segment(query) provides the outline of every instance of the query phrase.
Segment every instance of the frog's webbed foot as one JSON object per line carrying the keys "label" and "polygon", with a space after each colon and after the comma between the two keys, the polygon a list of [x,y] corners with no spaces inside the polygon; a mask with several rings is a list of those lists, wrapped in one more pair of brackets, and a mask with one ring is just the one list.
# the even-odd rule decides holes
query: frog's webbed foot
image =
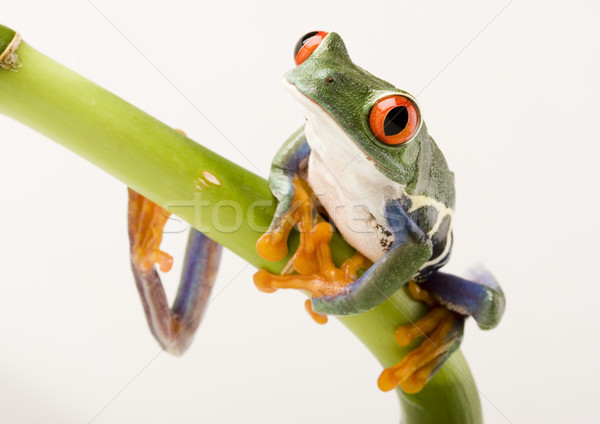
{"label": "frog's webbed foot", "polygon": [[[331,296],[339,294],[343,288],[356,281],[358,269],[370,267],[371,262],[358,253],[347,261],[338,269],[333,262],[329,244],[333,233],[333,227],[328,223],[323,221],[319,222],[316,212],[316,207],[312,199],[310,190],[305,182],[297,176],[292,180],[293,192],[293,198],[288,211],[275,219],[277,224],[257,241],[257,251],[264,258],[270,260],[280,260],[287,255],[287,239],[292,228],[297,225],[300,235],[299,245],[284,273],[291,270],[292,265],[297,274],[291,275],[274,275],[264,270],[259,270],[254,277],[255,284],[262,292],[273,292],[278,289],[289,288],[305,290],[313,297]],[[310,298],[305,304],[307,310],[316,322],[323,324],[328,321],[326,316],[313,311]]]}
{"label": "frog's webbed foot", "polygon": [[383,371],[378,382],[380,389],[387,391],[399,385],[407,393],[417,393],[443,364],[453,351],[459,347],[462,337],[465,317],[472,315],[482,329],[489,329],[495,327],[502,317],[505,306],[505,299],[502,290],[491,274],[480,267],[471,271],[471,278],[467,279],[453,275],[437,272],[418,285],[410,281],[408,288],[413,297],[426,303],[432,309],[425,317],[411,325],[397,327],[396,338],[399,345],[406,346],[419,337],[425,336],[426,338],[419,347],[412,351],[396,365]]}
{"label": "frog's webbed foot", "polygon": [[159,276],[154,266],[158,264],[161,271],[166,272],[172,268],[172,257],[159,249],[165,224],[169,217],[169,213],[132,189],[128,189],[129,198],[128,209],[128,224],[132,270],[143,305],[149,327],[155,338],[164,349],[173,354],[180,355],[188,348],[199,325],[215,279],[221,254],[221,246],[193,228],[190,233],[181,280],[177,295],[172,307],[170,308]]}
{"label": "frog's webbed foot", "polygon": [[383,371],[378,380],[378,386],[383,391],[388,391],[400,386],[405,393],[416,393],[420,391],[449,357],[459,346],[462,339],[465,317],[458,314],[436,303],[427,292],[423,291],[417,284],[411,281],[408,286],[410,292],[414,298],[424,301],[431,309],[427,315],[411,325],[399,326],[396,331],[396,341],[401,346],[407,346],[415,340],[423,337],[425,338],[419,346],[411,351],[397,364]]}
{"label": "frog's webbed foot", "polygon": [[288,248],[287,244],[289,235],[294,226],[298,225],[299,229],[307,228],[310,230],[314,225],[315,220],[313,203],[308,190],[304,182],[298,176],[291,178],[283,174],[278,178],[271,175],[270,182],[277,195],[279,201],[275,215],[268,231],[257,240],[256,249],[260,256],[269,261],[278,261],[284,258],[288,253]]}

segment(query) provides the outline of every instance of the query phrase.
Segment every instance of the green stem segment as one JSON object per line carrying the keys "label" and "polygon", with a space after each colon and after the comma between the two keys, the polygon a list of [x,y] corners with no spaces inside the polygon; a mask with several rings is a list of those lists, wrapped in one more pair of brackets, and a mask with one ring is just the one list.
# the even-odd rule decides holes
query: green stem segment
{"label": "green stem segment", "polygon": [[[268,226],[275,209],[275,203],[265,180],[219,156],[114,95],[59,64],[22,42],[15,51],[20,65],[9,70],[0,69],[0,112],[21,122],[72,150],[163,207],[176,214],[218,242],[253,264],[273,272],[279,272],[288,259],[275,263],[266,262],[255,254],[255,242]],[[467,365],[461,353],[457,351],[420,393],[411,396],[397,390],[402,406],[404,422],[408,424],[445,423],[469,424],[482,422],[478,393]],[[425,313],[425,307],[410,298],[405,290],[400,290],[389,300],[367,313],[339,319],[371,350],[385,368],[395,364],[411,349],[397,346],[394,336],[396,326],[418,320]],[[351,256],[353,251],[336,233],[332,246],[337,263]],[[0,53],[15,46],[16,32],[0,25]],[[373,385],[377,377],[374,369]]]}

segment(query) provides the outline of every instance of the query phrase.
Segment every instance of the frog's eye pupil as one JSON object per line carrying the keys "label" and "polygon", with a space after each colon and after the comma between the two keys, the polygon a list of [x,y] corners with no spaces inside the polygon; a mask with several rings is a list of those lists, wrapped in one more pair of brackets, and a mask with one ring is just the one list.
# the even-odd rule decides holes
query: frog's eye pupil
{"label": "frog's eye pupil", "polygon": [[296,65],[299,65],[307,59],[320,44],[325,37],[329,33],[322,31],[313,31],[304,35],[296,44],[294,51],[294,57]]}
{"label": "frog's eye pupil", "polygon": [[418,108],[412,99],[406,96],[400,95],[390,95],[376,101],[370,111],[369,120],[370,129],[378,140],[385,144],[394,146],[401,145],[413,139],[417,132],[420,121],[420,117]]}
{"label": "frog's eye pupil", "polygon": [[388,112],[384,119],[384,132],[386,136],[392,136],[397,134],[404,130],[407,125],[409,120],[409,116],[407,108],[404,106],[400,106],[392,109]]}

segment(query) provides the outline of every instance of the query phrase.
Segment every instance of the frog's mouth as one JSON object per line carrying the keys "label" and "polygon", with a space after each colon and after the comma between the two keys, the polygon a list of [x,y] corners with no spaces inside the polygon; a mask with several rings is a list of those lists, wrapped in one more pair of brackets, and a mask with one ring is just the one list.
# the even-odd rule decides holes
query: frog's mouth
{"label": "frog's mouth", "polygon": [[325,114],[329,115],[330,114],[311,98],[304,94],[298,89],[296,85],[290,82],[285,78],[281,81],[285,89],[292,94],[292,95],[298,102],[304,106],[305,113],[305,117],[308,121],[310,112],[316,112],[320,114]]}
{"label": "frog's mouth", "polygon": [[336,147],[342,153],[347,152],[353,155],[360,154],[369,157],[358,145],[333,116],[322,106],[307,95],[301,92],[297,86],[284,78],[283,85],[303,107],[305,118],[307,122],[305,129],[309,143],[313,147],[313,145],[319,144],[321,148],[329,150]]}

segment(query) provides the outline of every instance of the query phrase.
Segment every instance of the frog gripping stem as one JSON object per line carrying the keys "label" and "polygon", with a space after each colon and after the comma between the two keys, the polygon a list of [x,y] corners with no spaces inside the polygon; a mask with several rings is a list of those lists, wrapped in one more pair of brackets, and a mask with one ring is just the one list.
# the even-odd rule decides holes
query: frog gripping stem
{"label": "frog gripping stem", "polygon": [[396,341],[401,346],[407,346],[418,338],[424,338],[420,346],[411,352],[397,364],[384,370],[378,381],[379,388],[385,392],[399,386],[407,393],[419,392],[452,353],[458,348],[462,340],[466,316],[472,316],[482,330],[494,328],[501,320],[505,307],[505,298],[501,288],[491,274],[480,266],[469,271],[469,279],[436,271],[418,285],[412,280],[408,285],[408,290],[412,297],[425,303],[430,309],[428,314],[413,324],[398,327],[396,331]]}
{"label": "frog gripping stem", "polygon": [[[299,246],[281,275],[275,275],[261,269],[254,275],[254,283],[259,290],[269,293],[286,288],[303,290],[312,297],[305,302],[306,310],[316,322],[322,324],[327,323],[327,315],[313,311],[313,301],[321,306],[323,299],[339,297],[343,300],[351,292],[347,289],[359,283],[357,276],[360,269],[366,269],[366,275],[375,269],[370,261],[358,253],[337,269],[334,265],[329,244],[333,230],[329,223],[319,219],[316,213],[316,206],[307,183],[297,176],[292,179],[294,191],[290,209],[281,218],[278,224],[257,241],[257,251],[264,258],[282,259],[287,253],[287,238],[292,228],[296,226],[300,234]],[[468,301],[472,293],[480,294],[480,298],[490,297],[488,292],[483,293],[480,285],[464,280],[468,287],[459,296],[449,297],[445,292],[456,293],[448,288],[451,284],[459,281],[459,277],[446,278],[446,274],[436,272],[427,279],[431,294],[413,281],[408,284],[409,291],[414,298],[424,302],[430,309],[428,314],[413,324],[397,327],[396,340],[400,346],[407,346],[419,339],[424,340],[395,365],[384,370],[378,380],[378,386],[383,392],[399,387],[406,393],[418,393],[435,374],[454,351],[459,347],[463,334],[465,316],[474,310],[462,305],[462,300]]]}
{"label": "frog gripping stem", "polygon": [[[289,206],[290,176],[305,175],[312,148],[319,148],[319,138],[312,138],[310,147],[304,130],[308,123],[323,123],[313,116],[283,145],[273,163],[269,182],[182,136],[164,124],[46,56],[25,42],[19,42],[14,31],[0,26],[0,51],[8,53],[1,62],[10,69],[0,69],[2,112],[77,153],[126,184],[150,196],[158,205],[195,197],[198,188],[192,183],[198,176],[198,163],[211,163],[219,172],[224,190],[205,191],[203,195],[210,200],[211,213],[225,199],[239,202],[245,210],[255,210],[254,223],[277,222]],[[130,215],[131,264],[150,327],[161,345],[176,353],[184,350],[190,339],[182,335],[193,326],[186,324],[204,309],[221,248],[207,239],[191,233],[189,251],[189,261],[173,308],[167,302],[157,271],[158,267],[169,268],[171,260],[169,255],[160,251],[160,240],[166,212],[158,209],[156,225],[134,213]],[[314,99],[318,105],[330,105],[342,120],[345,130],[355,122],[363,129],[369,117],[355,111],[357,105],[362,112],[369,111],[358,90],[346,90],[344,80],[335,75],[349,76],[346,88],[364,87],[370,102],[376,93],[399,91],[390,84],[374,77],[351,63],[341,37],[330,32],[287,80],[289,87],[303,88],[304,94],[323,93],[318,86],[330,88],[331,97]],[[481,424],[482,420],[479,398],[463,355],[459,352],[450,359],[452,366],[446,367],[416,395],[399,397],[403,407],[403,423],[441,423]],[[340,319],[386,366],[401,360],[407,349],[389,349],[394,342],[394,323],[420,320],[422,309],[413,307],[405,290],[399,290],[386,302],[375,307],[371,313]],[[425,176],[438,177],[435,181],[416,182],[433,194],[447,193],[452,199],[451,179],[438,152],[423,125],[416,140],[406,144],[407,158],[425,157],[424,163],[402,167],[394,156],[379,157],[380,170],[388,169],[393,180],[405,185],[404,171],[421,170]],[[213,233],[219,242],[250,262],[282,273],[282,263],[271,263],[256,257],[256,229],[251,225],[242,225],[236,233]],[[344,171],[336,174],[347,188],[370,180],[365,172],[369,167],[361,165],[358,179]],[[336,235],[332,243],[335,255],[349,257],[355,245]],[[205,215],[200,221],[194,208],[182,208],[180,217],[184,220],[213,228]],[[351,151],[348,143],[333,152],[335,161],[326,163],[322,170],[345,159],[340,154]],[[279,201],[277,207],[255,207],[272,201],[271,192]],[[287,256],[287,243],[280,243],[276,254]],[[443,295],[441,285],[438,289],[425,288],[433,296]],[[345,137],[326,137],[326,146]],[[446,206],[452,207],[450,199],[442,199]],[[152,236],[146,236],[146,229],[153,229]],[[478,310],[483,315],[495,309]],[[356,193],[360,200],[366,197],[362,193]],[[325,71],[334,77],[324,78]],[[142,250],[151,253],[149,260]],[[436,188],[437,182],[448,183]],[[464,304],[467,312],[472,305]],[[357,166],[358,156],[352,162]]]}
{"label": "frog gripping stem", "polygon": [[[257,242],[257,252],[265,259],[274,258],[281,259],[287,252],[287,239],[292,226],[297,225],[300,235],[300,243],[284,273],[292,267],[299,274],[287,275],[274,275],[264,270],[259,270],[254,277],[254,282],[257,288],[264,292],[271,293],[279,289],[289,288],[307,291],[312,297],[329,296],[339,294],[344,287],[356,281],[359,269],[368,267],[371,262],[358,253],[343,263],[338,269],[333,262],[330,246],[331,237],[333,233],[333,227],[325,221],[317,222],[315,215],[315,205],[307,184],[297,176],[293,181],[294,193],[291,210],[280,220],[281,224],[273,230],[263,235]],[[327,316],[314,311],[309,299],[305,304],[306,309],[316,322],[322,324],[327,323]]]}
{"label": "frog gripping stem", "polygon": [[388,391],[400,386],[405,393],[416,393],[420,391],[454,350],[458,348],[462,339],[464,321],[464,317],[444,307],[437,306],[430,295],[411,280],[408,285],[409,291],[415,299],[425,302],[431,309],[427,315],[411,325],[399,326],[396,331],[396,341],[401,346],[407,346],[418,338],[425,338],[419,347],[411,351],[397,364],[383,371],[378,380],[378,387],[383,391]]}
{"label": "frog gripping stem", "polygon": [[[290,210],[279,220],[279,225],[261,237],[257,243],[257,251],[264,258],[282,259],[287,253],[287,239],[292,227],[296,226],[300,234],[300,243],[289,264],[284,270],[284,274],[293,269],[297,274],[283,275],[274,275],[264,270],[259,270],[254,277],[254,283],[259,290],[269,293],[286,288],[305,290],[312,297],[305,302],[306,310],[317,323],[322,324],[327,323],[327,316],[314,311],[311,302],[326,297],[344,296],[345,289],[357,281],[357,274],[360,269],[367,269],[373,264],[359,253],[342,264],[341,268],[336,268],[333,262],[329,244],[333,230],[330,224],[316,219],[316,205],[312,198],[310,189],[303,179],[296,177],[292,181],[294,192]],[[400,346],[407,346],[415,339],[422,336],[426,338],[419,347],[413,350],[394,366],[384,370],[377,383],[382,391],[389,391],[399,386],[407,393],[415,393],[420,391],[453,350],[458,347],[462,333],[463,317],[443,307],[435,307],[429,314],[411,326],[398,327],[396,338]],[[413,297],[426,302],[431,308],[436,305],[430,296],[413,283]]]}

